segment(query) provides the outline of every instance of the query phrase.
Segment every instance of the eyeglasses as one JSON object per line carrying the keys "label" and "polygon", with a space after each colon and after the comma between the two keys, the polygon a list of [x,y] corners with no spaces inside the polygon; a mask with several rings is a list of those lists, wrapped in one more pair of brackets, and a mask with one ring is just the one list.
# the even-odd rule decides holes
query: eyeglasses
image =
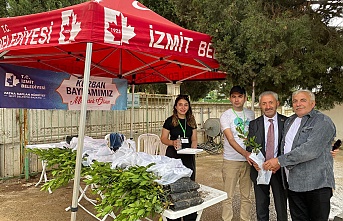
{"label": "eyeglasses", "polygon": [[177,96],[177,98],[188,99],[189,99],[189,96],[187,95],[183,95],[181,94]]}

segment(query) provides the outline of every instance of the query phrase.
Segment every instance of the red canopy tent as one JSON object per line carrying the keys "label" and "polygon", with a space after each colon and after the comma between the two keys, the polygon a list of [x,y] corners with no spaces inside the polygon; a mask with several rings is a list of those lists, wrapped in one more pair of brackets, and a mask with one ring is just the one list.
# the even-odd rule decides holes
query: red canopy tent
{"label": "red canopy tent", "polygon": [[155,13],[136,1],[132,0],[95,0],[81,4],[53,11],[31,15],[0,19],[0,63],[8,63],[23,66],[68,73],[74,75],[83,75],[84,79],[77,154],[72,205],[72,213],[71,220],[76,220],[76,213],[83,144],[87,104],[89,75],[96,76],[127,79],[129,84],[139,84],[163,82],[175,83],[176,81],[195,80],[221,80],[226,78],[226,74],[217,71],[218,63],[214,58],[214,50],[212,46],[210,36],[182,28]]}
{"label": "red canopy tent", "polygon": [[130,0],[126,1],[120,0],[97,0],[49,12],[31,15],[0,19],[0,63],[7,63],[36,68],[83,75],[86,56],[86,42],[92,42],[92,57],[90,63],[90,75],[117,78],[127,78],[129,84],[139,84],[163,82],[173,83],[177,81],[194,80],[216,80],[225,79],[226,75],[221,72],[217,72],[218,63],[214,58],[214,50],[212,46],[210,36],[200,33],[185,29],[160,16],[136,1]]}

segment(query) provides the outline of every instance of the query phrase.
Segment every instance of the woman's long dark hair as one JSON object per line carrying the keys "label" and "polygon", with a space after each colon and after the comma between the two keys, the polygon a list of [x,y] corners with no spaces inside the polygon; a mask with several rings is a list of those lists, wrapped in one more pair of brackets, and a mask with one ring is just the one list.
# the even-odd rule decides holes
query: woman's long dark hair
{"label": "woman's long dark hair", "polygon": [[187,125],[188,125],[193,128],[195,128],[197,127],[194,115],[193,115],[191,106],[190,102],[189,97],[188,95],[178,95],[175,100],[175,102],[173,107],[172,124],[174,127],[178,125],[179,124],[178,119],[178,117],[176,107],[179,100],[183,99],[187,101],[189,106],[189,108],[187,112],[186,113],[186,119]]}

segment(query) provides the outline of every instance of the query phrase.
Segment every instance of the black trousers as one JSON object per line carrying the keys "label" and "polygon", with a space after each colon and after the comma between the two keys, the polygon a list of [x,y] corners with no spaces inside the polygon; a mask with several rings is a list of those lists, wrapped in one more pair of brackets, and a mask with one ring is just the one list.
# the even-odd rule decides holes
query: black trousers
{"label": "black trousers", "polygon": [[327,221],[329,217],[330,209],[330,199],[333,193],[331,188],[326,187],[310,191],[304,192],[295,192],[288,189],[289,204],[292,221]]}
{"label": "black trousers", "polygon": [[[188,215],[187,215],[183,217],[182,216],[183,220],[184,221],[195,221],[197,217],[197,213],[193,213]],[[181,221],[181,218],[176,219],[171,219],[167,218],[168,221]]]}
{"label": "black trousers", "polygon": [[269,221],[269,215],[270,195],[270,188],[272,189],[274,201],[275,208],[277,216],[277,221],[287,221],[287,191],[283,188],[281,174],[282,173],[278,172],[271,176],[270,185],[257,185],[256,180],[253,181],[254,185],[255,198],[256,202],[256,212],[258,221]]}

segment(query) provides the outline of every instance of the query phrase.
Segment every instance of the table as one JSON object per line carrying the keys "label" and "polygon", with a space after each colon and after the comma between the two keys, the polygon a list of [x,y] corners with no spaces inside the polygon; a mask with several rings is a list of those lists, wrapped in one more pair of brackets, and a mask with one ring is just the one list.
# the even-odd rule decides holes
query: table
{"label": "table", "polygon": [[[90,186],[91,189],[93,189],[93,184],[89,185],[87,184],[83,189],[80,185],[79,188],[80,193],[78,200],[78,206],[91,216],[99,221],[104,221],[108,218],[106,217],[112,217],[114,220],[116,217],[116,215],[112,212],[108,214],[107,213],[104,217],[100,218],[96,216],[96,213],[94,213],[81,204],[80,200],[84,199],[90,203],[94,206],[98,205],[97,204],[97,200],[89,198],[86,194],[87,190]],[[65,211],[69,211],[71,208],[71,206],[65,208]],[[99,194],[102,199],[103,197],[103,196],[101,192],[99,190],[98,194]],[[86,179],[88,178],[90,177],[86,177]]]}
{"label": "table", "polygon": [[[32,149],[42,149],[59,148],[63,148],[67,145],[69,145],[65,142],[61,142],[57,143],[52,143],[42,144],[26,145],[25,148]],[[47,162],[44,160],[41,161],[42,166],[42,170],[39,181],[35,184],[36,188],[43,180],[44,177],[44,182],[45,184],[48,180],[47,176],[46,171]],[[50,194],[52,193],[51,189],[49,188],[48,190]]]}
{"label": "table", "polygon": [[[197,216],[196,221],[200,221],[203,210],[204,209],[211,206],[216,204],[226,199],[227,199],[227,193],[223,191],[210,187],[200,184],[200,188],[198,189],[198,193],[199,191],[201,197],[204,201],[203,203],[198,205],[181,210],[177,211],[175,211],[168,209],[163,212],[162,217],[163,221],[167,221],[167,218],[172,219],[176,219],[192,213],[197,213]],[[86,208],[84,207],[79,203],[79,206],[85,211],[95,218],[96,219],[100,221],[104,221],[108,216],[115,218],[116,217],[113,212],[111,214],[107,214],[104,218],[101,219],[97,217],[91,212]],[[88,198],[85,194],[85,192],[89,186],[87,185],[85,189],[80,188],[80,192],[82,193],[79,198],[79,202],[80,202],[82,198],[84,198],[92,204],[96,206],[96,202]],[[67,212],[70,208],[69,207],[65,209]],[[144,219],[152,221],[150,220],[152,219],[147,218]]]}
{"label": "table", "polygon": [[198,190],[201,196],[204,200],[202,204],[185,209],[177,211],[174,211],[169,209],[164,211],[162,215],[163,221],[167,221],[167,218],[174,219],[176,219],[192,213],[197,212],[197,216],[196,221],[200,221],[201,216],[204,209],[211,206],[216,204],[226,199],[227,199],[227,193],[223,191],[210,187],[200,184],[200,188]]}
{"label": "table", "polygon": [[[210,187],[200,184],[199,192],[201,197],[204,201],[202,204],[178,211],[174,211],[169,209],[164,211],[162,215],[162,220],[167,221],[167,218],[176,219],[192,213],[197,213],[196,221],[200,221],[201,216],[204,209],[211,206],[216,204],[226,199],[227,199],[227,193],[223,191]],[[79,187],[80,193],[81,193],[78,200],[78,206],[79,206],[95,218],[99,220],[105,220],[107,216],[114,218],[116,217],[113,213],[109,214],[102,219],[98,218],[88,210],[81,205],[80,202],[83,198],[89,202],[94,205],[96,205],[96,201],[86,196],[86,190],[92,186],[86,185],[86,187],[84,188]],[[42,144],[30,145],[26,145],[26,148],[36,148],[40,149],[59,148],[63,148],[66,142],[61,142],[59,143]],[[46,168],[47,162],[42,161],[42,166],[43,168],[40,179],[36,185],[37,187],[44,177],[44,182],[48,181],[46,174]],[[71,208],[69,207],[65,209],[68,211]],[[101,197],[101,193],[100,194]]]}

